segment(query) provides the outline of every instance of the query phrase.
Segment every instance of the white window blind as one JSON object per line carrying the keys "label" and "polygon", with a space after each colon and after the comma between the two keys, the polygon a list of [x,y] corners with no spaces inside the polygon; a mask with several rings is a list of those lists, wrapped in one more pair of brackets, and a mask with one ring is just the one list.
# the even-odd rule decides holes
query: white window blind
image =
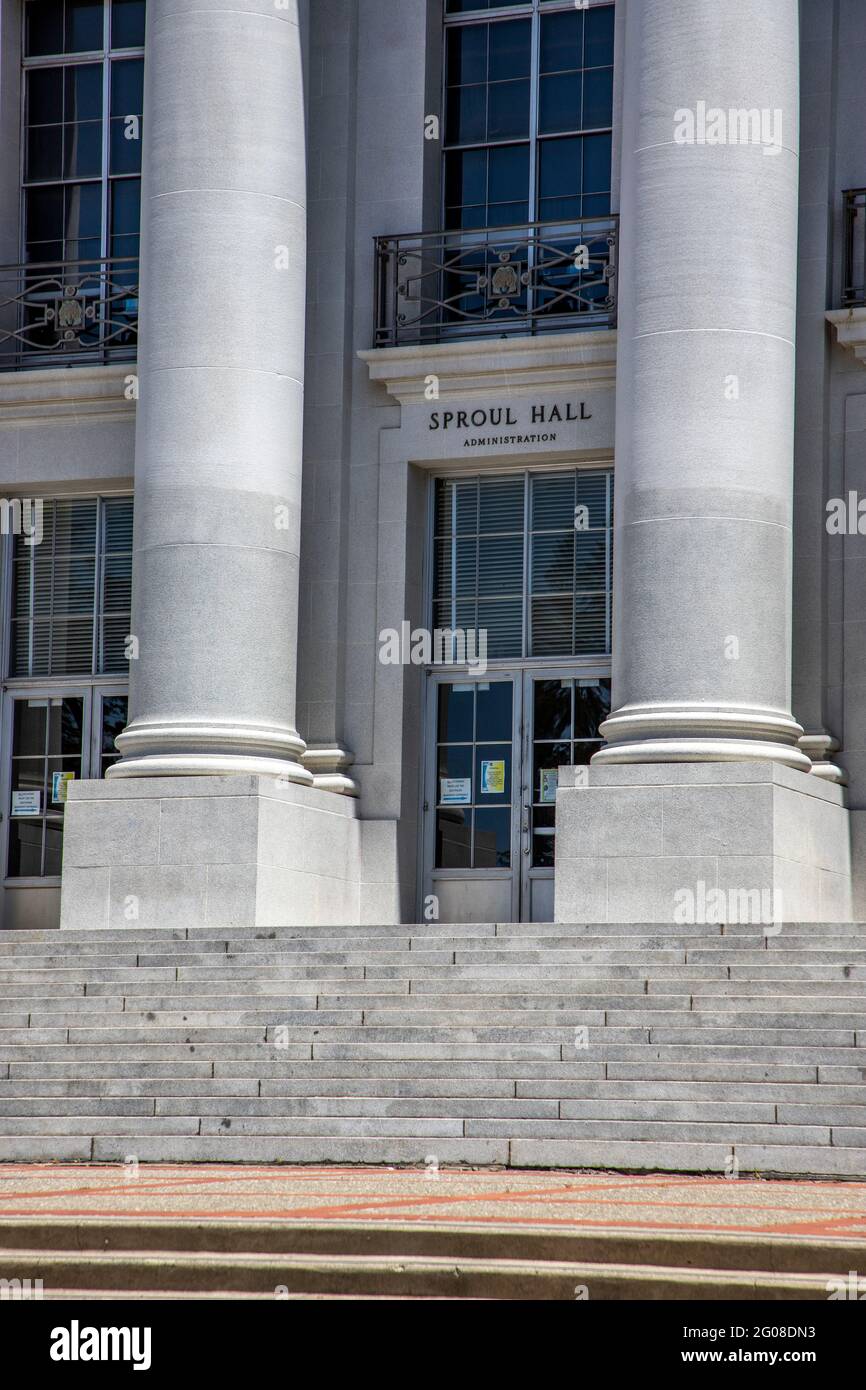
{"label": "white window blind", "polygon": [[572,471],[436,481],[434,535],[433,627],[440,629],[486,630],[489,659],[610,654],[611,622],[613,478],[611,470]]}

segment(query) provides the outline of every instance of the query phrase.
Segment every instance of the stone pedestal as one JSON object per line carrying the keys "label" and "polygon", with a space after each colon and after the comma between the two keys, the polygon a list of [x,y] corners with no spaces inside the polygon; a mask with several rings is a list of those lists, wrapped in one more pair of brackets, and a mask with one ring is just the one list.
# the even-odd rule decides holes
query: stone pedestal
{"label": "stone pedestal", "polygon": [[785,922],[851,921],[851,848],[843,788],[774,763],[636,765],[562,770],[557,799],[556,922],[742,922],[772,931]]}
{"label": "stone pedestal", "polygon": [[296,785],[291,780],[248,776],[79,781],[70,789],[65,836],[61,914],[61,928],[218,928],[374,924],[386,925],[400,920],[400,893],[395,878],[396,825],[392,822],[360,822],[355,799]]}

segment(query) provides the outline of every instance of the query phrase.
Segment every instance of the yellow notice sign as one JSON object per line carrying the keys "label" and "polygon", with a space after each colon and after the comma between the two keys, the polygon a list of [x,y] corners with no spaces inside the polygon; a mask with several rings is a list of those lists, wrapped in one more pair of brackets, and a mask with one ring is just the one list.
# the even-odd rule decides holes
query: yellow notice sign
{"label": "yellow notice sign", "polygon": [[481,795],[500,795],[505,793],[505,761],[481,761]]}

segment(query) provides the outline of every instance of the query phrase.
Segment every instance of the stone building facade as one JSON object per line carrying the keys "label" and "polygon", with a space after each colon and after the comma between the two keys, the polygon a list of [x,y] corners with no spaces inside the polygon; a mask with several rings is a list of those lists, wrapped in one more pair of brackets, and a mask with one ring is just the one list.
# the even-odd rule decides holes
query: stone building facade
{"label": "stone building facade", "polygon": [[5,927],[476,921],[667,921],[697,901],[809,922],[863,917],[866,762],[864,574],[866,494],[866,161],[862,138],[866,11],[846,0],[256,0],[203,6],[186,0],[0,0],[0,492],[2,496],[2,908]]}

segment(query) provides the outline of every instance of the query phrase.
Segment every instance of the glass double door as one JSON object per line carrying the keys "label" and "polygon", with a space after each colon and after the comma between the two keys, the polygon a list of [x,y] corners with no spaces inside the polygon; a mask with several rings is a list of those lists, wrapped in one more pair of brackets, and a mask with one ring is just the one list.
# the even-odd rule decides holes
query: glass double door
{"label": "glass double door", "polygon": [[457,678],[436,671],[430,678],[424,829],[424,911],[442,921],[552,921],[556,832],[556,794],[560,767],[588,764],[602,742],[598,729],[610,711],[610,681],[607,676],[570,668],[487,673],[484,677]]}
{"label": "glass double door", "polygon": [[106,686],[65,691],[47,689],[10,692],[7,698],[4,746],[10,751],[3,772],[6,808],[5,882],[54,878],[61,873],[64,811],[69,781],[103,777],[108,766],[119,758],[113,742],[127,721],[127,693],[123,688]]}

